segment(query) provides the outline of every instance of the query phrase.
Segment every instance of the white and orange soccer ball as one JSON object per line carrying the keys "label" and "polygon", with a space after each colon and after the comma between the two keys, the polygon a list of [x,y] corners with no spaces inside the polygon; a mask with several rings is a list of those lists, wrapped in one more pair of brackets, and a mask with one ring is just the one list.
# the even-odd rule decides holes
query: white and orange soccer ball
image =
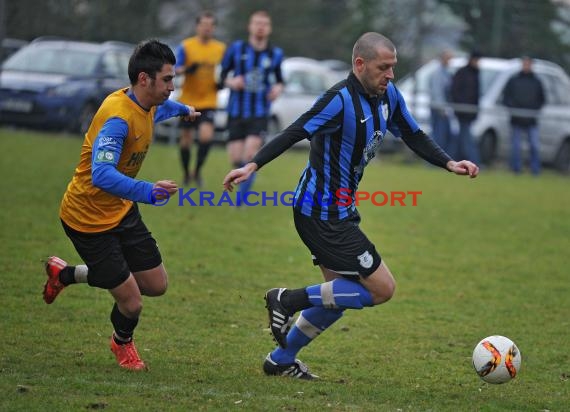
{"label": "white and orange soccer ball", "polygon": [[499,384],[507,382],[514,378],[518,373],[521,363],[521,354],[518,348],[513,341],[506,337],[497,335],[487,337],[479,342],[474,349],[472,359],[475,370],[483,381],[494,384]]}

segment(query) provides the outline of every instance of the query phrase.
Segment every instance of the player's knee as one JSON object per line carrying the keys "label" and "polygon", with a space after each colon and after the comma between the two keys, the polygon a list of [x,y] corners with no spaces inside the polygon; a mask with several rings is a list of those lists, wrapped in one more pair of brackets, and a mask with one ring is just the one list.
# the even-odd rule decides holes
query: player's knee
{"label": "player's knee", "polygon": [[144,295],[151,297],[156,297],[161,296],[165,294],[168,286],[167,278],[165,277],[159,280],[158,280],[151,285],[144,291]]}
{"label": "player's knee", "polygon": [[123,315],[129,318],[135,318],[139,317],[139,316],[142,311],[142,300],[139,296],[138,298],[129,299],[129,300],[119,305],[120,310]]}
{"label": "player's knee", "polygon": [[396,285],[394,279],[387,279],[379,288],[371,293],[373,302],[374,305],[378,305],[386,302],[390,300],[393,296],[395,292]]}
{"label": "player's knee", "polygon": [[168,286],[167,281],[165,280],[159,284],[154,291],[154,294],[151,296],[161,296],[165,294],[167,290]]}

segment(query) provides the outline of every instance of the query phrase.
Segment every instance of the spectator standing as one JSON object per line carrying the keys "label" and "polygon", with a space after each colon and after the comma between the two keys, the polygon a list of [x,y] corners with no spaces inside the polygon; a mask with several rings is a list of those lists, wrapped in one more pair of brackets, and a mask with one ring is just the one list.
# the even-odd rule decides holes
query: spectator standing
{"label": "spectator standing", "polygon": [[453,55],[449,50],[445,50],[440,54],[438,67],[430,77],[429,82],[430,106],[431,117],[432,135],[435,141],[451,156],[455,156],[456,147],[456,143],[451,130],[451,119],[452,113],[449,106],[450,100],[450,91],[452,75],[449,66],[449,62]]}
{"label": "spectator standing", "polygon": [[475,144],[471,129],[472,124],[477,116],[480,91],[479,66],[479,60],[482,54],[477,51],[473,51],[470,55],[467,65],[459,69],[452,78],[451,89],[451,100],[454,105],[454,111],[459,123],[458,147],[455,155],[459,158],[464,158],[476,163],[480,163],[480,159],[478,146]]}
{"label": "spectator standing", "polygon": [[513,171],[518,174],[522,171],[521,146],[521,136],[524,132],[528,137],[530,152],[530,162],[531,172],[535,175],[540,174],[541,163],[539,153],[539,131],[537,123],[538,111],[541,109],[545,102],[544,90],[541,82],[533,71],[532,68],[533,61],[530,57],[526,56],[522,58],[522,67],[521,71],[512,76],[507,83],[504,92],[504,103],[508,108],[512,109],[510,118],[511,128],[511,149],[510,166]]}

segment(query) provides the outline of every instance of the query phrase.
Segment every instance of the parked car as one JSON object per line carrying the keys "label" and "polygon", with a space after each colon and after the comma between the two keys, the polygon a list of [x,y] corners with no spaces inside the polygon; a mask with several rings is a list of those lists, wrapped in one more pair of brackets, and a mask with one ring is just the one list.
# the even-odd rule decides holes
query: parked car
{"label": "parked car", "polygon": [[[317,60],[301,57],[285,58],[282,64],[283,74],[286,86],[281,96],[272,103],[269,126],[269,134],[273,135],[293,122],[303,113],[310,108],[317,98],[330,87],[347,75],[346,71],[333,69]],[[225,132],[227,125],[227,115],[226,108],[229,96],[229,88],[218,91],[218,108],[215,118],[215,125],[218,132],[218,140],[225,140]],[[155,132],[158,138],[174,141],[178,138],[177,120],[167,120],[156,125]],[[179,96],[179,89],[170,95],[173,100]],[[299,142],[300,145],[308,145],[308,142]]]}
{"label": "parked car", "polygon": [[25,40],[12,38],[3,38],[1,43],[0,58],[0,62],[4,61],[4,60],[17,51],[21,48],[28,44],[29,42]]}
{"label": "parked car", "polygon": [[[510,118],[508,109],[503,103],[503,90],[509,78],[521,68],[521,59],[482,58],[479,62],[481,85],[481,95],[477,117],[472,126],[473,134],[480,147],[482,162],[490,165],[497,159],[507,159],[510,152]],[[539,114],[540,146],[540,156],[543,162],[552,166],[561,171],[566,172],[570,171],[570,79],[563,69],[555,63],[537,59],[533,65],[533,69],[542,82],[546,95],[546,103]],[[430,106],[428,88],[429,78],[437,66],[437,61],[431,61],[396,84],[403,95],[411,112],[426,132],[430,132]],[[450,62],[450,67],[454,71],[465,65],[468,60],[464,57],[455,57]],[[528,151],[527,143],[523,150]]]}
{"label": "parked car", "polygon": [[100,43],[93,43],[50,38],[38,38],[12,55],[3,63],[0,73],[0,123],[46,129],[65,130],[73,132],[83,133],[87,130],[92,118],[102,101],[110,92],[129,85],[128,71],[128,62],[134,46],[126,43],[111,41]]}

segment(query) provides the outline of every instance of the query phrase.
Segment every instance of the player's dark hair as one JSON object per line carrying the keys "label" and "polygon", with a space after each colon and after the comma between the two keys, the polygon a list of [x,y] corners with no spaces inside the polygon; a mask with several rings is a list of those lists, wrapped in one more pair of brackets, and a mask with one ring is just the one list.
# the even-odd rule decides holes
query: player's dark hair
{"label": "player's dark hair", "polygon": [[214,24],[217,24],[217,20],[214,14],[210,11],[203,11],[203,12],[199,14],[196,18],[196,24],[199,24],[203,18],[208,18],[213,19]]}
{"label": "player's dark hair", "polygon": [[156,76],[156,73],[161,71],[164,64],[168,64],[175,65],[176,59],[173,52],[169,46],[155,39],[151,39],[139,43],[133,52],[129,60],[128,73],[131,84],[134,85],[137,83],[138,75],[142,72],[147,73],[153,80]]}

